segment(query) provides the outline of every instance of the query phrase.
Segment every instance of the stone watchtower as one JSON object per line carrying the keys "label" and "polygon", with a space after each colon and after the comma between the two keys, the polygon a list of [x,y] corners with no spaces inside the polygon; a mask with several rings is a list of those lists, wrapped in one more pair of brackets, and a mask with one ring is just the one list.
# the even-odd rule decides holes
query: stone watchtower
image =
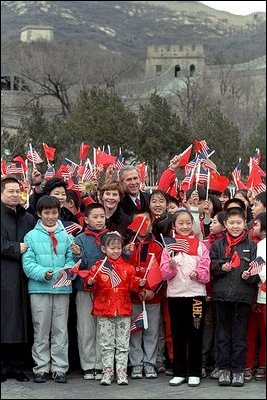
{"label": "stone watchtower", "polygon": [[22,28],[20,32],[20,38],[21,42],[30,42],[39,40],[46,41],[50,42],[53,41],[53,27],[49,26],[37,25],[30,25]]}
{"label": "stone watchtower", "polygon": [[168,45],[157,46],[153,45],[148,47],[145,71],[145,78],[148,79],[154,78],[168,72],[173,68],[173,77],[185,76],[197,74],[203,74],[206,65],[203,46],[201,44],[195,45],[174,45],[166,46]]}

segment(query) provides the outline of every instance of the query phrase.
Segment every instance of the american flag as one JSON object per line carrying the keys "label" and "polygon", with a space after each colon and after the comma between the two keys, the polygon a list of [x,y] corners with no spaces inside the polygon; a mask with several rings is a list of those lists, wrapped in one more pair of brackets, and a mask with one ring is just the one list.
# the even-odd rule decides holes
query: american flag
{"label": "american flag", "polygon": [[124,159],[121,154],[117,157],[117,159],[113,166],[114,170],[118,170],[119,171],[124,165]]}
{"label": "american flag", "polygon": [[198,173],[196,177],[196,180],[198,180],[198,182],[207,182],[208,179],[207,170],[204,169],[201,165],[200,163],[200,167]]}
{"label": "american flag", "polygon": [[266,265],[266,263],[263,259],[263,258],[259,256],[256,259],[249,263],[249,267],[250,266],[248,270],[249,271],[251,276],[259,274]]}
{"label": "american flag", "polygon": [[61,221],[64,227],[66,232],[69,234],[75,235],[75,236],[82,232],[83,228],[82,226],[74,222],[68,221]]}
{"label": "american flag", "polygon": [[196,153],[197,152],[201,152],[208,158],[213,152],[208,146],[206,141],[204,140],[199,140],[201,141],[195,140]]}
{"label": "american flag", "polygon": [[18,162],[14,163],[13,163],[6,166],[6,173],[9,174],[23,174],[24,171],[23,170],[22,165]]}
{"label": "american flag", "polygon": [[258,194],[264,192],[266,192],[266,184],[262,182],[261,184],[253,188],[256,193]]}
{"label": "american flag", "polygon": [[76,163],[67,158],[65,158],[67,168],[70,175],[71,175],[75,174],[77,170],[79,167],[80,166]]}
{"label": "american flag", "polygon": [[208,158],[206,156],[202,151],[200,154],[199,152],[198,158],[201,164],[205,167],[212,170],[217,171],[217,167],[215,163],[213,162]]}
{"label": "american flag", "polygon": [[[32,147],[29,146],[28,149],[27,154],[26,158],[27,156],[28,161],[29,161],[35,164],[39,164],[43,162],[43,161],[37,152],[32,145]],[[32,152],[31,150],[32,148]]]}
{"label": "american flag", "polygon": [[139,331],[144,330],[144,315],[143,311],[137,315],[131,322],[130,329],[131,334],[135,333]]}
{"label": "american flag", "polygon": [[95,169],[91,169],[89,165],[87,164],[85,167],[85,169],[83,175],[83,181],[85,180],[90,181],[91,179],[95,178],[96,174],[96,170]]}
{"label": "american flag", "polygon": [[190,247],[188,241],[183,239],[178,239],[177,237],[176,242],[167,244],[167,249],[170,254],[171,251],[178,252],[183,252],[188,253],[190,249]]}
{"label": "american flag", "polygon": [[114,269],[110,262],[107,259],[101,269],[101,272],[108,274],[110,278],[111,282],[112,288],[115,288],[121,282],[121,278],[120,277]]}
{"label": "american flag", "polygon": [[47,180],[48,180],[52,179],[55,175],[55,169],[52,165],[51,167],[48,167],[44,175],[44,179]]}
{"label": "american flag", "polygon": [[239,158],[238,164],[236,166],[231,175],[232,175],[232,177],[235,183],[241,180],[241,166],[242,168],[241,158]]}
{"label": "american flag", "polygon": [[60,271],[59,272],[61,276],[56,280],[52,286],[54,288],[69,286],[71,285],[71,270],[69,269],[63,269]]}

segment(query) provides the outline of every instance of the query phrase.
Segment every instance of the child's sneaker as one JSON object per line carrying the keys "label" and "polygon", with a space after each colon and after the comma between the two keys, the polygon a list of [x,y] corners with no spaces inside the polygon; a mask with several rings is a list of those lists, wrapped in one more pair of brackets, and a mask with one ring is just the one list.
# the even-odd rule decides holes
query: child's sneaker
{"label": "child's sneaker", "polygon": [[248,383],[249,382],[253,379],[253,369],[251,368],[245,368],[244,373],[244,382]]}
{"label": "child's sneaker", "polygon": [[157,378],[157,374],[155,370],[154,366],[150,365],[145,365],[144,368],[145,377],[149,379]]}
{"label": "child's sneaker", "polygon": [[103,378],[103,374],[102,370],[98,369],[95,369],[94,374],[94,379],[97,380],[101,380]]}
{"label": "child's sneaker", "polygon": [[113,380],[113,375],[108,372],[105,372],[103,375],[102,380],[101,378],[100,384],[103,385],[108,386],[106,385],[111,385],[111,384]]}
{"label": "child's sneaker", "polygon": [[216,368],[211,372],[210,377],[212,379],[219,379],[220,376],[223,371],[224,370],[218,369],[220,368]]}
{"label": "child's sneaker", "polygon": [[261,367],[257,369],[255,373],[255,380],[258,381],[262,381],[266,379],[266,369],[265,367]]}
{"label": "child's sneaker", "polygon": [[128,383],[127,374],[124,372],[118,372],[117,375],[117,384],[120,385],[128,385]]}
{"label": "child's sneaker", "polygon": [[131,377],[133,379],[141,379],[143,376],[143,367],[141,366],[135,366],[132,368]]}
{"label": "child's sneaker", "polygon": [[90,369],[83,372],[83,378],[86,380],[94,380],[95,378],[94,370],[92,369]]}

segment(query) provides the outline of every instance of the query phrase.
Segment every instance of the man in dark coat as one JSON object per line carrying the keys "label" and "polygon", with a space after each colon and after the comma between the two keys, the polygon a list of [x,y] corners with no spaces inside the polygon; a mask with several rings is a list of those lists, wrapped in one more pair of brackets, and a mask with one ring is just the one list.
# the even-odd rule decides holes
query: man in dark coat
{"label": "man in dark coat", "polygon": [[119,178],[124,191],[125,195],[123,199],[120,204],[122,209],[127,215],[132,216],[138,210],[145,212],[145,211],[149,211],[149,194],[140,190],[141,181],[140,176],[138,169],[130,165],[122,167],[119,173]]}
{"label": "man in dark coat", "polygon": [[4,382],[8,377],[13,377],[19,381],[27,381],[30,379],[24,374],[25,366],[25,358],[27,353],[28,331],[27,321],[29,321],[28,307],[27,280],[22,268],[21,256],[27,249],[27,245],[23,243],[24,235],[29,231],[34,228],[36,222],[34,217],[26,211],[20,203],[20,198],[21,194],[19,181],[15,178],[10,176],[1,180],[1,382]]}

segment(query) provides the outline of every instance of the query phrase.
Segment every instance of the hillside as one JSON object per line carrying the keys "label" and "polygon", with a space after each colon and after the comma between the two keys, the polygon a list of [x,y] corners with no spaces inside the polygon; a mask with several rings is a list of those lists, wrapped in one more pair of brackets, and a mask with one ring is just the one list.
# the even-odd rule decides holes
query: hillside
{"label": "hillside", "polygon": [[60,40],[80,44],[99,52],[106,52],[132,56],[145,60],[147,46],[151,44],[167,44],[200,43],[204,45],[207,62],[212,64],[219,54],[223,54],[225,62],[244,62],[250,59],[259,57],[265,54],[266,40],[265,36],[266,26],[266,13],[253,14],[248,16],[238,16],[215,10],[196,1],[75,1],[1,1],[1,28],[2,42],[19,39],[20,29],[26,25],[34,24],[49,25],[53,27],[55,40]]}

